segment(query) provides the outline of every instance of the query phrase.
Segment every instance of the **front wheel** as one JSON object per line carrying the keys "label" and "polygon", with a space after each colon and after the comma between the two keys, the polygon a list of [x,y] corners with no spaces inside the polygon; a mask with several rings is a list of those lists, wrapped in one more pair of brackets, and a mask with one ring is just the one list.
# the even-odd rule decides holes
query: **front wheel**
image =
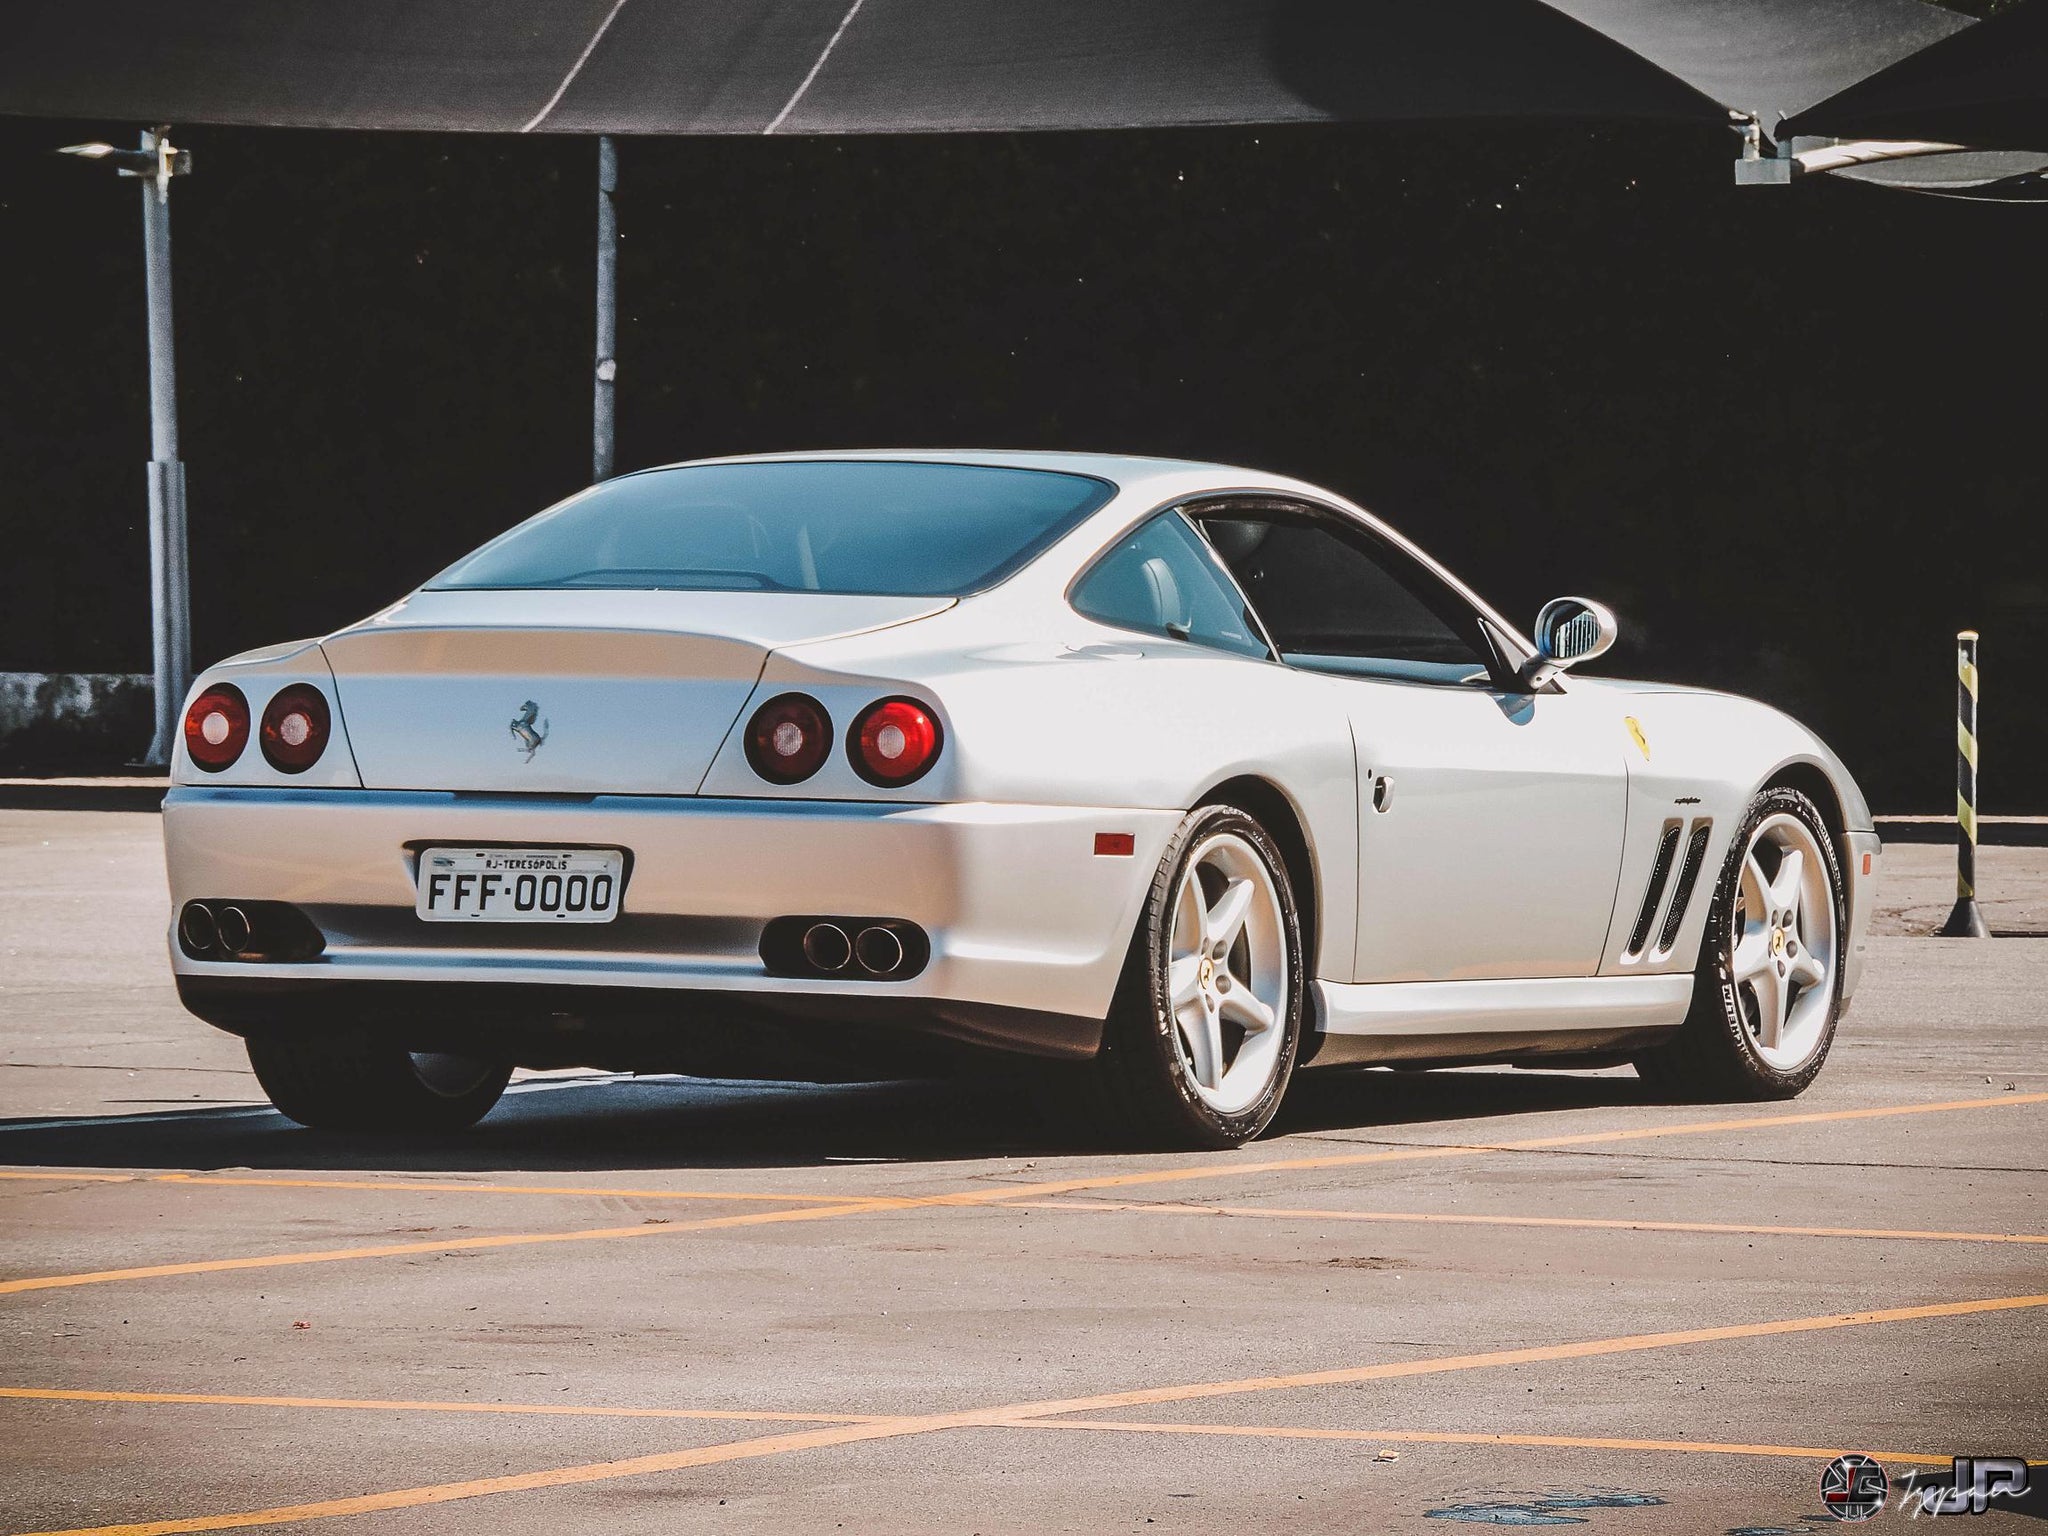
{"label": "front wheel", "polygon": [[409,1052],[400,1047],[360,1035],[310,1035],[273,1033],[252,1036],[245,1042],[253,1071],[277,1110],[309,1128],[344,1132],[400,1134],[447,1133],[466,1129],[487,1114],[502,1094],[512,1070],[508,1064],[440,1053]]}
{"label": "front wheel", "polygon": [[1792,1098],[1818,1076],[1832,1042],[1838,1020],[1846,932],[1844,882],[1831,837],[1814,804],[1796,789],[1766,789],[1751,802],[1717,885],[1701,951],[1690,1012],[1676,1038],[1635,1061],[1638,1074],[1660,1088],[1690,1096],[1737,1099]]}
{"label": "front wheel", "polygon": [[1235,1147],[1263,1132],[1279,1106],[1295,1065],[1303,1013],[1304,970],[1298,912],[1283,856],[1269,833],[1253,817],[1230,805],[1209,805],[1192,811],[1169,844],[1156,873],[1111,1014],[1098,1069],[1107,1081],[1114,1111],[1147,1140],[1211,1148]]}

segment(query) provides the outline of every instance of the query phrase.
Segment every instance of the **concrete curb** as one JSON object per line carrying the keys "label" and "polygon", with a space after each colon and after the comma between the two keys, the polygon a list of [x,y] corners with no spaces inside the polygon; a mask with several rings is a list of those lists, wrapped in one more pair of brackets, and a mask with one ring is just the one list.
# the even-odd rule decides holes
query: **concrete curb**
{"label": "concrete curb", "polygon": [[[1910,816],[1878,816],[1874,818],[1878,832],[1886,842],[1954,844],[1956,837],[1956,821],[1954,815],[1914,815]],[[1979,816],[1979,844],[2003,846],[2048,846],[2048,816]]]}
{"label": "concrete curb", "polygon": [[115,811],[158,811],[168,786],[166,777],[81,777],[43,778],[0,778],[0,809]]}

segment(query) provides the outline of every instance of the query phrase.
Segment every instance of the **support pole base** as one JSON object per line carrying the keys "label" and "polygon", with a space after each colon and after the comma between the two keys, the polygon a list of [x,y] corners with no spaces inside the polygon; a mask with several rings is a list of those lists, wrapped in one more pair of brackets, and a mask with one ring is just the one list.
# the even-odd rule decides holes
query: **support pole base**
{"label": "support pole base", "polygon": [[146,767],[159,769],[169,765],[181,727],[180,711],[191,680],[188,551],[184,463],[154,459],[147,467],[149,492],[154,694],[154,732],[142,759]]}
{"label": "support pole base", "polygon": [[1974,898],[1958,898],[1937,936],[1954,937],[1989,938],[1991,934],[1979,907]]}

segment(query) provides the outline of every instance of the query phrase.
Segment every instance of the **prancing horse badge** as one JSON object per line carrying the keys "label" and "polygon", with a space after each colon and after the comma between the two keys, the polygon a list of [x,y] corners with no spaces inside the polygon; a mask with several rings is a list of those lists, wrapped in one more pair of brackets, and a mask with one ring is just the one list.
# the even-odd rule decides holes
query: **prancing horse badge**
{"label": "prancing horse badge", "polygon": [[1631,737],[1647,763],[1650,759],[1650,747],[1639,721],[1634,716],[1627,716],[1624,723]]}
{"label": "prancing horse badge", "polygon": [[510,723],[509,729],[517,747],[525,752],[525,761],[531,762],[535,754],[547,738],[549,727],[548,721],[540,721],[536,729],[538,707],[534,701],[528,700],[521,705],[518,713]]}

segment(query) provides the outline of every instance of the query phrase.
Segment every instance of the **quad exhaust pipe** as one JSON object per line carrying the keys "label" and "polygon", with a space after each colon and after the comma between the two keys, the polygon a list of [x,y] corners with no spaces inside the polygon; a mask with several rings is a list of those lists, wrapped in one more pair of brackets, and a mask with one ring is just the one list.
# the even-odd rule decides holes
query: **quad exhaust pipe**
{"label": "quad exhaust pipe", "polygon": [[188,953],[202,954],[215,948],[219,941],[218,927],[212,911],[202,902],[191,902],[186,904],[181,914],[179,928],[180,936]]}
{"label": "quad exhaust pipe", "polygon": [[239,906],[230,904],[222,906],[214,916],[214,923],[220,947],[229,954],[240,955],[248,949],[254,934],[254,925],[248,913]]}
{"label": "quad exhaust pipe", "polygon": [[906,957],[903,943],[894,931],[881,925],[871,925],[861,930],[854,942],[854,953],[862,969],[875,976],[893,975],[900,970]]}
{"label": "quad exhaust pipe", "polygon": [[902,981],[921,973],[930,958],[930,940],[917,924],[890,917],[785,917],[772,920],[762,933],[761,956],[771,974],[852,980]]}
{"label": "quad exhaust pipe", "polygon": [[903,941],[891,927],[874,922],[860,927],[852,937],[839,922],[820,921],[808,926],[802,937],[802,954],[807,964],[821,973],[838,974],[853,966],[868,975],[879,978],[893,977],[903,969],[908,954]]}
{"label": "quad exhaust pipe", "polygon": [[853,955],[853,945],[845,930],[836,923],[820,921],[807,929],[802,940],[803,957],[812,967],[822,972],[835,973],[844,969]]}
{"label": "quad exhaust pipe", "polygon": [[178,945],[189,958],[208,961],[293,962],[308,960],[320,954],[326,945],[324,935],[304,912],[290,904],[271,901],[203,899],[185,902],[177,916],[176,933]]}

